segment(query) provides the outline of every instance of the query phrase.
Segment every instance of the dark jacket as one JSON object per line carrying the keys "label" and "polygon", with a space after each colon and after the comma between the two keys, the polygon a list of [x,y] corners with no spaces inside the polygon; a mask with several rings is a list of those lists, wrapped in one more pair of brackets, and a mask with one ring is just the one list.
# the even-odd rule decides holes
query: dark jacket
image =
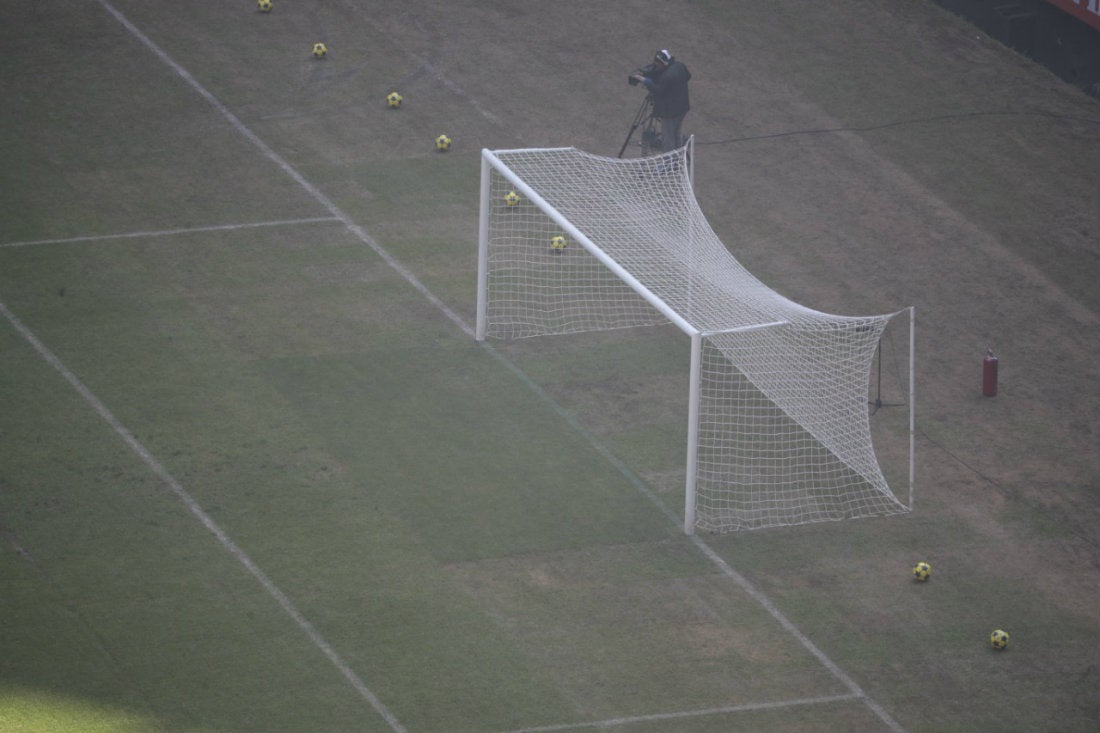
{"label": "dark jacket", "polygon": [[686,65],[673,58],[668,66],[664,71],[649,78],[650,82],[646,86],[652,94],[654,103],[653,116],[660,118],[676,117],[686,114],[690,108],[688,86],[691,74]]}

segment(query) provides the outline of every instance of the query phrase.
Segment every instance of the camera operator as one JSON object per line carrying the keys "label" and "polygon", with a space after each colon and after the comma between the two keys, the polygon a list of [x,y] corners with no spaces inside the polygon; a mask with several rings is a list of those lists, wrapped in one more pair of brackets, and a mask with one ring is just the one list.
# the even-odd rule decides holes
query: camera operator
{"label": "camera operator", "polygon": [[680,146],[681,130],[683,121],[690,108],[688,86],[691,74],[687,67],[675,58],[666,50],[662,49],[656,53],[652,64],[638,70],[629,76],[628,81],[631,85],[643,84],[653,98],[653,116],[659,119],[661,124],[661,144],[663,152],[668,152]]}

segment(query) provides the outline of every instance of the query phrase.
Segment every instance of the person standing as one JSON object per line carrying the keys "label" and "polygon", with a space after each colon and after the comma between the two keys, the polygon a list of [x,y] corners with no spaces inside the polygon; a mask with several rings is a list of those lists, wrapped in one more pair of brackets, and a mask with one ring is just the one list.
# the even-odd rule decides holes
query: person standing
{"label": "person standing", "polygon": [[686,65],[672,56],[668,50],[663,49],[656,52],[653,63],[631,76],[634,81],[643,85],[652,96],[653,102],[653,116],[660,121],[662,151],[666,153],[681,146],[682,124],[690,108],[688,85],[692,75]]}

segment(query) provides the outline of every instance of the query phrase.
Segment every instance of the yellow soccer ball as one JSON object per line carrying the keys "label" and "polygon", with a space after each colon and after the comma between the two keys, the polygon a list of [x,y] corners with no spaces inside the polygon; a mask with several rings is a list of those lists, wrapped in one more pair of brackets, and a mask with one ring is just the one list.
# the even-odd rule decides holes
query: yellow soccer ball
{"label": "yellow soccer ball", "polygon": [[550,248],[553,253],[559,254],[564,251],[568,243],[566,238],[561,235],[554,235],[550,241]]}
{"label": "yellow soccer ball", "polygon": [[257,3],[259,11],[266,13],[271,11],[273,6],[272,0],[257,0]]}
{"label": "yellow soccer ball", "polygon": [[322,42],[317,42],[313,44],[312,53],[313,57],[319,59],[323,58],[327,55],[328,51],[326,45]]}
{"label": "yellow soccer ball", "polygon": [[990,643],[993,648],[997,650],[1003,650],[1008,646],[1009,640],[1009,633],[1001,629],[995,629],[990,636]]}
{"label": "yellow soccer ball", "polygon": [[449,151],[452,141],[446,134],[440,134],[435,141],[435,146],[438,151],[444,152]]}
{"label": "yellow soccer ball", "polygon": [[912,570],[913,575],[917,581],[925,581],[929,579],[932,573],[932,570],[929,563],[921,561],[917,563]]}
{"label": "yellow soccer ball", "polygon": [[398,92],[394,91],[387,96],[387,103],[388,107],[393,108],[400,108],[403,98]]}
{"label": "yellow soccer ball", "polygon": [[520,201],[520,196],[514,191],[509,191],[504,197],[504,201],[506,205],[510,207],[517,205]]}

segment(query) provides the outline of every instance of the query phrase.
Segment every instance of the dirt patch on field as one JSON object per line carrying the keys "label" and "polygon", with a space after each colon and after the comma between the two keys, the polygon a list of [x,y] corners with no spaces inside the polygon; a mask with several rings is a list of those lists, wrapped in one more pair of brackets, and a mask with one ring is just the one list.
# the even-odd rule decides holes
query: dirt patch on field
{"label": "dirt patch on field", "polygon": [[613,709],[604,706],[627,690],[637,690],[636,710],[656,711],[717,707],[736,701],[836,694],[836,682],[826,671],[807,664],[806,651],[781,629],[757,622],[763,611],[719,574],[690,575],[690,568],[706,569],[684,557],[681,543],[662,543],[654,545],[613,547],[452,565],[453,576],[543,670],[554,677],[580,710],[599,716]]}

